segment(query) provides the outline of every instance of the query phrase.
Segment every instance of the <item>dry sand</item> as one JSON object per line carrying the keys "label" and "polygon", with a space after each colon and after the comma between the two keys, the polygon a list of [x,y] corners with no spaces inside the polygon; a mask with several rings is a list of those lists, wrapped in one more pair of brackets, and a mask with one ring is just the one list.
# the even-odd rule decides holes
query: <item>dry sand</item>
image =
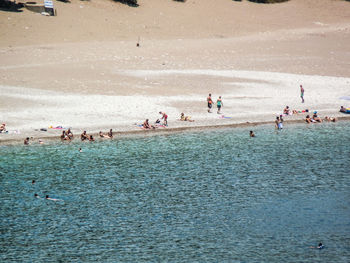
{"label": "dry sand", "polygon": [[[318,111],[320,116],[343,116],[338,112],[340,105],[350,106],[350,101],[339,99],[343,96],[350,96],[350,3],[340,0],[292,0],[286,3],[268,5],[220,0],[188,1],[184,3],[160,0],[138,1],[140,5],[137,9],[107,0],[73,1],[69,4],[54,1],[59,16],[48,17],[25,10],[19,13],[0,11],[0,122],[5,122],[10,131],[20,131],[20,133],[0,134],[0,143],[10,140],[21,140],[26,136],[38,138],[57,135],[62,131],[56,130],[41,132],[34,130],[56,126],[72,127],[74,133],[78,134],[84,129],[92,133],[112,128],[116,131],[142,131],[134,123],[141,123],[147,118],[153,121],[160,117],[158,111],[165,111],[169,116],[169,129],[183,127],[229,125],[273,121],[286,105],[298,110],[306,109]],[[221,94],[224,104],[222,111],[227,118],[223,118],[215,112],[210,114],[206,111],[206,96],[211,92],[215,101]],[[195,122],[182,122],[178,120],[181,112],[192,116]],[[305,103],[301,104],[299,84],[305,87]],[[304,119],[305,113],[285,118],[292,120]],[[140,47],[135,46],[140,36]]]}

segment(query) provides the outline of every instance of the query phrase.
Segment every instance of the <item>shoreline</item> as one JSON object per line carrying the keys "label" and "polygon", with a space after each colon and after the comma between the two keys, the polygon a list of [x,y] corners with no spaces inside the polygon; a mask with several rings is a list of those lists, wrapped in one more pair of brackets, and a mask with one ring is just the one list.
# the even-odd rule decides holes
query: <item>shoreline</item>
{"label": "shoreline", "polygon": [[[119,140],[115,137],[121,138],[136,137],[146,137],[162,135],[169,134],[175,134],[185,132],[195,132],[210,131],[226,129],[231,128],[253,127],[266,125],[270,125],[274,126],[274,121],[259,121],[255,122],[245,122],[225,124],[205,125],[200,125],[181,127],[177,126],[177,127],[149,130],[133,130],[117,131],[113,131],[113,139],[99,139],[99,132],[92,132],[87,134],[93,135],[95,139],[95,142],[102,141],[108,141]],[[21,138],[13,138],[5,139],[1,138],[0,142],[0,146],[12,146],[16,145],[23,144],[23,141],[26,137],[30,137],[31,140],[35,140],[35,142],[30,141],[30,145],[40,145],[39,140],[45,140],[44,145],[49,144],[45,142],[55,143],[59,142],[63,143],[60,138],[59,139],[60,134],[54,134],[42,136],[29,136],[21,134]],[[306,124],[304,119],[294,119],[292,120],[284,120],[284,124],[298,124],[305,123],[306,126],[310,124]],[[350,121],[350,115],[348,116],[343,116],[337,117],[337,122]],[[79,139],[80,134],[77,134],[74,139],[67,142],[81,142],[80,137]],[[310,125],[318,125],[321,123],[312,123]],[[327,121],[323,121],[322,123],[326,122]]]}

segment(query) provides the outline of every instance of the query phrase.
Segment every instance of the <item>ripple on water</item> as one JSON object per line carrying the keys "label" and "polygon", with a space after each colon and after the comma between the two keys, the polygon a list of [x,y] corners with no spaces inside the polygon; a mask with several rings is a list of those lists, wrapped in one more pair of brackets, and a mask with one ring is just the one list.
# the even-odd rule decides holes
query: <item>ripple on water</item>
{"label": "ripple on water", "polygon": [[[5,262],[47,262],[51,261],[72,262],[147,262],[151,261],[198,262],[226,261],[231,262],[316,262],[347,262],[350,257],[349,242],[350,225],[349,192],[350,145],[349,122],[340,122],[332,125],[287,125],[283,131],[277,132],[269,126],[254,127],[257,138],[249,138],[249,128],[228,129],[208,132],[165,135],[143,138],[125,138],[88,144],[77,142],[66,144],[53,144],[27,147],[21,146],[0,146],[1,208],[0,212],[1,248],[0,261]],[[320,251],[308,248],[322,241],[327,248]],[[62,200],[56,202],[43,199],[45,195]],[[34,193],[38,193],[41,199],[34,198]],[[83,147],[83,153],[79,153],[78,147]],[[30,184],[32,179],[36,180],[35,185]]]}

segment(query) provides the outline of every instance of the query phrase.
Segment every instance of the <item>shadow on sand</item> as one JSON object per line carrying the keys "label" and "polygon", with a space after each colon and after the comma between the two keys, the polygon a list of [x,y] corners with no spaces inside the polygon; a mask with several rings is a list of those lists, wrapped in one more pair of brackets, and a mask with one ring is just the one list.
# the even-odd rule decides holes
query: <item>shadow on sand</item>
{"label": "shadow on sand", "polygon": [[115,2],[119,2],[127,5],[133,7],[138,7],[139,5],[137,2],[137,0],[112,0]]}
{"label": "shadow on sand", "polygon": [[24,10],[20,10],[25,6],[21,3],[16,3],[11,1],[5,0],[0,0],[0,11],[13,12],[21,12]]}

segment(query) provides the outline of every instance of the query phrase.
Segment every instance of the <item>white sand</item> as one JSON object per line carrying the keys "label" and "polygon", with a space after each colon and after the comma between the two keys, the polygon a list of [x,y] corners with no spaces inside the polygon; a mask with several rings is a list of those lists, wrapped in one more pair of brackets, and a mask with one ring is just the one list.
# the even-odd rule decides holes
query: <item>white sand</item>
{"label": "white sand", "polygon": [[[153,121],[160,117],[158,111],[165,111],[169,116],[169,128],[235,124],[239,123],[273,121],[287,104],[292,109],[318,111],[320,116],[343,116],[338,112],[340,105],[349,106],[350,102],[339,98],[350,94],[350,5],[344,1],[293,0],[287,3],[272,5],[261,5],[245,2],[218,1],[204,0],[200,2],[188,1],[184,4],[156,0],[140,1],[140,8],[131,8],[117,3],[102,1],[57,3],[58,17],[45,17],[26,10],[22,13],[0,12],[0,29],[3,36],[0,40],[0,122],[5,122],[9,130],[20,130],[21,134],[0,134],[0,142],[15,139],[21,140],[27,136],[39,137],[56,136],[62,131],[39,132],[34,130],[51,126],[71,127],[76,135],[85,129],[93,133],[111,128],[117,131],[141,131],[134,123],[141,123],[147,118]],[[208,93],[212,93],[215,101],[221,94],[224,103],[223,114],[229,118],[221,119],[217,113],[207,113],[206,100]],[[178,121],[181,111],[196,121],[192,123]],[[305,103],[301,104],[299,84],[305,87]],[[303,119],[306,114],[299,114],[285,119]],[[141,47],[136,47],[137,37],[141,36]]]}

